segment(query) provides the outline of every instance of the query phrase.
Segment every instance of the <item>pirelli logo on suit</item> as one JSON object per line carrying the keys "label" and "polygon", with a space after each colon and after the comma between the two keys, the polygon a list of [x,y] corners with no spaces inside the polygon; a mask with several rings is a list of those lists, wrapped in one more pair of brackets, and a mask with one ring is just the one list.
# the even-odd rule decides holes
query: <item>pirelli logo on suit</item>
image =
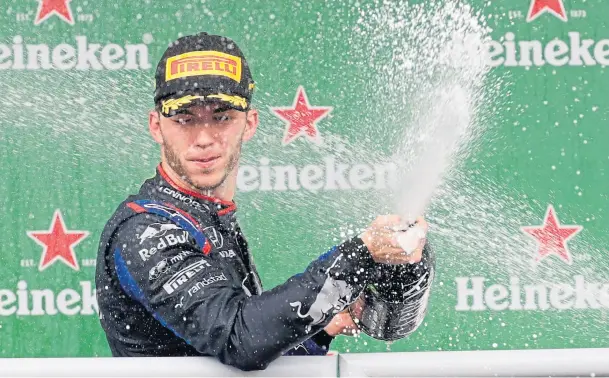
{"label": "pirelli logo on suit", "polygon": [[171,294],[178,289],[187,282],[194,276],[198,273],[206,268],[212,266],[205,260],[199,260],[174,274],[163,286],[164,290],[169,294]]}

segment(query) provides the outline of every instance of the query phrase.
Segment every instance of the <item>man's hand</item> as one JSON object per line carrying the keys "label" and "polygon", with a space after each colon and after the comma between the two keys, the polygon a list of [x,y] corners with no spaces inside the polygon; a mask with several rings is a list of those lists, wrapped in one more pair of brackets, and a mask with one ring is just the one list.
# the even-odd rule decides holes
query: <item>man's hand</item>
{"label": "man's hand", "polygon": [[[403,222],[398,215],[387,215],[377,217],[370,227],[364,231],[360,237],[366,245],[373,258],[377,263],[394,264],[398,264],[415,263],[421,260],[423,248],[426,242],[425,236],[421,239],[417,248],[414,252],[408,255],[405,252],[400,246],[396,237],[396,233],[408,229],[408,225]],[[340,334],[352,336],[358,334],[360,331],[348,310],[344,310],[336,315],[324,329],[331,336],[335,336]],[[362,307],[362,299],[361,297],[350,306],[356,317],[360,315]],[[417,226],[427,232],[428,226],[423,217],[418,217],[415,222]]]}
{"label": "man's hand", "polygon": [[[406,254],[399,244],[396,237],[396,230],[406,230],[408,225],[404,224],[399,216],[395,215],[378,216],[368,229],[360,236],[370,252],[373,258],[377,263],[392,264],[398,264],[415,263],[421,260],[423,248],[427,239],[422,238],[417,249],[409,255]],[[415,223],[426,232],[429,227],[423,217],[418,217]]]}
{"label": "man's hand", "polygon": [[342,334],[342,335],[353,336],[359,333],[359,329],[353,320],[348,310],[344,310],[333,317],[332,321],[323,329],[331,336],[336,336]]}

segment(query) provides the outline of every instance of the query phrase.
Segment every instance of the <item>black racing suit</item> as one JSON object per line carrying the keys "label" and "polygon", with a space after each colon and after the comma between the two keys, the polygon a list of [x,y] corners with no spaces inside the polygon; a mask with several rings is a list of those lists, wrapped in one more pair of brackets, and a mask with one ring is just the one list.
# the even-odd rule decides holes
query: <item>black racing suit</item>
{"label": "black racing suit", "polygon": [[245,239],[236,221],[234,203],[216,200],[178,187],[165,173],[159,164],[156,176],[143,184],[138,194],[128,197],[118,208],[106,225],[101,237],[97,262],[96,293],[100,311],[100,320],[114,356],[215,356],[223,363],[245,370],[265,369],[274,359],[287,354],[326,354],[332,338],[322,330],[334,315],[356,299],[369,279],[373,261],[361,239],[356,237],[333,248],[311,263],[304,272],[295,275],[282,284],[264,293]]}

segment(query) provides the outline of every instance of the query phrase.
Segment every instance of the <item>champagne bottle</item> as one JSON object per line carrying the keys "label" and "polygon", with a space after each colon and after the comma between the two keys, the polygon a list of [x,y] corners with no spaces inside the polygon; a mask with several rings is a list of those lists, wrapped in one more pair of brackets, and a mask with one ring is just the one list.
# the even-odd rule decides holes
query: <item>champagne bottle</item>
{"label": "champagne bottle", "polygon": [[393,341],[407,337],[415,331],[423,321],[427,311],[429,298],[432,284],[435,273],[435,255],[428,241],[424,247],[421,260],[417,263],[400,265],[376,264],[376,278],[371,281],[360,296],[349,308],[352,318],[359,320],[357,324],[361,331],[376,339],[387,341]]}

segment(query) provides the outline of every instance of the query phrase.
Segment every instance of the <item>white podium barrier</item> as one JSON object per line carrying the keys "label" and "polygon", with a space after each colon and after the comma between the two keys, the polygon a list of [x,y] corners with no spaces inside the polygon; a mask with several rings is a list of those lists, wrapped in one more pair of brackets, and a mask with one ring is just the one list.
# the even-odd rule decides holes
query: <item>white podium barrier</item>
{"label": "white podium barrier", "polygon": [[0,377],[232,377],[237,376],[260,377],[337,377],[337,356],[290,356],[280,358],[272,363],[266,370],[260,371],[244,372],[232,367],[227,366],[210,357],[167,357],[151,358],[147,357],[135,358],[30,358],[0,359]]}
{"label": "white podium barrier", "polygon": [[208,377],[230,377],[235,376],[258,377],[373,377],[588,377],[592,378],[609,377],[609,349],[599,349],[519,350],[511,351],[430,352],[350,354],[342,354],[338,356],[306,356],[283,357],[275,361],[264,371],[245,372],[223,365],[214,359],[206,357],[146,358],[44,358],[0,359],[0,377]]}
{"label": "white podium barrier", "polygon": [[344,354],[339,356],[340,376],[347,377],[504,377],[609,377],[609,348],[603,349],[566,349],[491,351],[437,352],[393,353],[371,354]]}

